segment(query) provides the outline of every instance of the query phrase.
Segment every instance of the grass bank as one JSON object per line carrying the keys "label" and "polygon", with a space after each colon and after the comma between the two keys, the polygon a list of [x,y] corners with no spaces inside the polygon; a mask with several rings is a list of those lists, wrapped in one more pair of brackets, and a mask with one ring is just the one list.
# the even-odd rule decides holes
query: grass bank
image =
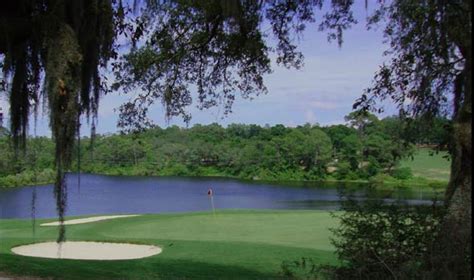
{"label": "grass bank", "polygon": [[[309,257],[319,263],[338,263],[330,241],[331,233],[328,229],[337,225],[337,220],[326,211],[270,211],[237,210],[233,211],[220,211],[215,214],[205,212],[195,213],[150,215],[69,226],[67,228],[67,240],[110,241],[159,245],[164,250],[161,254],[144,259],[124,261],[95,261],[59,260],[36,258],[13,255],[10,250],[14,246],[36,242],[56,240],[58,230],[53,227],[37,227],[34,236],[30,220],[0,220],[0,271],[15,275],[48,277],[64,279],[254,279],[279,279],[280,264],[284,261],[298,260],[302,257]],[[38,223],[50,220],[42,220]]]}
{"label": "grass bank", "polygon": [[401,167],[407,167],[411,169],[414,176],[436,181],[447,182],[449,181],[450,172],[450,168],[451,162],[448,157],[448,153],[444,151],[435,152],[431,149],[427,148],[421,148],[416,151],[412,159],[408,158],[401,161],[400,164]]}

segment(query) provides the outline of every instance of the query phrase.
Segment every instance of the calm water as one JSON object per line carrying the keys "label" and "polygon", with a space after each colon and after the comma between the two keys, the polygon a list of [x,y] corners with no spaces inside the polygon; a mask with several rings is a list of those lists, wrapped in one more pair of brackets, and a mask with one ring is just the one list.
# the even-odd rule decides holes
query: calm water
{"label": "calm water", "polygon": [[[217,209],[243,208],[248,209],[338,209],[341,199],[340,192],[349,189],[348,185],[321,183],[317,182],[296,184],[292,183],[284,184],[246,182],[226,179],[142,177],[132,177],[89,175],[81,175],[81,185],[78,189],[76,174],[69,174],[67,178],[68,184],[68,204],[67,215],[116,214],[206,211],[211,209],[210,199],[207,194],[207,189],[212,188],[214,192],[214,204]],[[31,218],[33,193],[36,188],[35,212],[36,218],[49,218],[56,217],[55,203],[52,184],[47,186],[27,187],[4,189],[0,188],[0,218]],[[404,198],[407,202],[412,204],[429,203],[429,195],[416,191],[411,193],[395,192],[379,192],[374,195],[390,200],[395,197]],[[356,187],[355,196],[361,199],[369,198],[361,185]]]}

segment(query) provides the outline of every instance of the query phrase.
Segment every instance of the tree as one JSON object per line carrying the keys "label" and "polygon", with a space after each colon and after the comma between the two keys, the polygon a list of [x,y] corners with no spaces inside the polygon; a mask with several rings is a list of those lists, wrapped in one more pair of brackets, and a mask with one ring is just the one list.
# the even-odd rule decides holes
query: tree
{"label": "tree", "polygon": [[[234,101],[237,95],[246,98],[251,98],[259,94],[266,93],[263,76],[271,72],[270,61],[270,54],[274,52],[278,64],[288,68],[301,68],[303,56],[297,49],[294,40],[306,27],[307,23],[314,21],[314,11],[322,8],[323,1],[317,0],[291,1],[242,1],[238,0],[220,1],[191,1],[148,1],[148,6],[135,22],[136,28],[131,36],[134,47],[114,66],[116,79],[115,88],[128,92],[140,90],[140,94],[121,107],[121,127],[140,126],[147,119],[147,107],[156,102],[163,103],[167,117],[182,116],[185,121],[190,121],[190,116],[186,108],[192,104],[193,100],[191,89],[196,89],[198,95],[194,98],[199,108],[203,109],[220,105],[224,107],[224,113],[230,113]],[[330,5],[333,9],[325,15],[320,28],[329,27],[337,29],[331,38],[342,40],[342,31],[355,21],[349,8],[351,3],[344,1],[332,1]],[[276,46],[272,45],[264,38],[272,34],[276,39]],[[264,22],[268,22],[271,28],[267,32],[263,27]],[[333,18],[337,13],[337,19]]]}
{"label": "tree", "polygon": [[355,129],[359,132],[360,135],[365,135],[369,132],[370,128],[375,126],[378,122],[379,120],[375,115],[370,113],[366,111],[354,111],[344,117],[345,121],[349,124],[349,126]]}
{"label": "tree", "polygon": [[352,134],[345,137],[341,140],[341,151],[339,160],[343,161],[347,161],[350,165],[351,170],[354,171],[358,169],[359,165],[362,160],[362,152],[361,154],[362,147],[362,143],[361,139],[354,134]]}
{"label": "tree", "polygon": [[331,140],[327,134],[322,130],[318,128],[312,128],[309,133],[308,138],[309,138],[307,144],[310,149],[312,149],[312,153],[313,155],[309,162],[310,167],[317,176],[321,177],[325,175],[327,166],[332,158],[332,145]]}
{"label": "tree", "polygon": [[[191,103],[189,83],[197,87],[200,108],[207,108],[222,103],[229,113],[237,90],[246,98],[264,92],[263,75],[270,72],[269,52],[274,49],[277,55],[277,62],[286,67],[301,67],[302,55],[293,43],[293,36],[304,30],[306,22],[313,21],[314,7],[322,8],[322,0],[290,1],[146,1],[141,5],[139,0],[128,6],[123,6],[121,1],[108,0],[80,1],[55,0],[45,1],[20,0],[3,4],[0,13],[0,62],[4,75],[0,82],[0,88],[9,94],[11,131],[17,149],[25,149],[26,137],[30,114],[36,112],[41,102],[40,89],[44,89],[52,133],[55,143],[55,162],[57,173],[55,186],[56,202],[60,219],[62,221],[66,202],[66,187],[63,173],[71,166],[73,146],[80,127],[79,121],[82,114],[92,117],[92,135],[94,127],[100,94],[105,91],[98,68],[107,66],[108,60],[116,56],[117,46],[113,43],[118,33],[132,40],[133,48],[124,57],[124,64],[113,64],[118,82],[114,87],[129,91],[137,86],[144,91],[137,99],[122,106],[119,126],[132,130],[131,123],[138,127],[149,123],[145,115],[148,106],[158,99],[163,102],[168,117],[180,115],[189,120],[185,107]],[[335,36],[340,38],[347,21],[353,20],[347,4],[336,1],[332,5],[341,12],[336,25],[340,30]],[[261,27],[263,17],[271,23],[273,33],[277,39],[277,47],[271,48],[265,42]],[[124,20],[132,9],[146,4],[140,15],[128,22]],[[64,227],[61,225],[59,240],[64,240]],[[146,38],[143,47],[138,47],[140,38]]]}
{"label": "tree", "polygon": [[288,132],[288,130],[285,126],[281,124],[276,124],[278,125],[273,126],[270,128],[270,132],[272,136],[281,136],[286,135],[284,134]]}
{"label": "tree", "polygon": [[353,129],[345,125],[340,124],[342,125],[335,125],[327,127],[324,127],[323,129],[331,139],[334,148],[334,152],[337,153],[341,151],[343,139],[348,136],[356,133],[357,132]]}
{"label": "tree", "polygon": [[425,116],[432,118],[449,112],[453,118],[451,158],[452,156],[451,177],[445,196],[445,201],[449,211],[444,220],[443,233],[439,243],[443,246],[441,255],[447,256],[440,261],[439,267],[445,277],[455,277],[451,273],[470,276],[470,268],[472,236],[471,226],[472,222],[472,129],[472,10],[472,1],[465,0],[445,1],[428,0],[424,1],[400,0],[383,4],[370,20],[372,24],[386,19],[385,36],[390,45],[388,53],[391,59],[389,63],[383,65],[375,76],[374,85],[356,102],[355,107],[367,110],[381,110],[376,104],[377,100],[392,99],[402,111],[415,116]]}
{"label": "tree", "polygon": [[[78,120],[81,113],[96,118],[99,96],[102,89],[101,80],[98,68],[106,65],[107,60],[114,55],[113,42],[116,30],[113,6],[111,0],[83,1],[68,1],[64,0],[36,1],[19,0],[3,3],[0,13],[0,52],[4,77],[2,83],[8,84],[10,107],[11,132],[16,147],[20,146],[25,147],[28,124],[31,112],[36,112],[40,103],[42,88],[46,94],[45,100],[49,107],[50,124],[55,143],[55,161],[57,172],[55,192],[60,220],[63,220],[66,198],[66,188],[64,180],[64,170],[69,169],[75,137],[79,126]],[[64,227],[61,226],[59,240],[64,239]],[[121,6],[116,11],[120,13]]]}
{"label": "tree", "polygon": [[446,116],[436,117],[432,118],[428,120],[422,116],[417,118],[411,118],[407,119],[404,123],[405,129],[399,130],[400,133],[403,133],[402,137],[408,141],[414,143],[421,145],[431,145],[439,149],[447,149],[451,146],[452,122]]}

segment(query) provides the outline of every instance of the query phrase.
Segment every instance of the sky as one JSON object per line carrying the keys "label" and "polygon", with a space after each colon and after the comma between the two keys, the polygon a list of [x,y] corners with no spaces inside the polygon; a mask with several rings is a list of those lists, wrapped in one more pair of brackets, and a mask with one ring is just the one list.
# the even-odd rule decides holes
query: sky
{"label": "sky", "polygon": [[[261,95],[252,100],[237,99],[234,104],[232,113],[227,116],[223,116],[223,107],[200,111],[194,104],[189,109],[192,115],[191,125],[216,123],[225,126],[231,123],[240,123],[266,125],[282,124],[288,126],[295,126],[307,123],[323,125],[339,124],[344,123],[344,116],[351,112],[353,103],[371,83],[374,74],[384,60],[383,52],[388,47],[383,44],[382,28],[368,31],[365,26],[365,18],[367,14],[363,4],[357,4],[356,0],[355,9],[355,16],[359,19],[360,23],[344,33],[344,42],[341,48],[336,42],[328,43],[324,32],[319,32],[316,25],[309,25],[297,44],[304,55],[304,67],[299,70],[282,68],[272,62],[274,72],[267,75],[264,80],[268,90],[267,95]],[[97,132],[103,134],[118,132],[116,125],[119,112],[114,111],[124,102],[128,100],[128,96],[116,93],[103,96],[100,105]],[[171,125],[186,126],[179,117],[166,121],[163,108],[159,103],[150,109],[150,117],[161,127],[166,127]],[[39,115],[37,130],[37,135],[50,135],[47,112]],[[0,105],[5,113],[8,109],[6,98],[0,98]],[[82,127],[82,134],[88,134],[90,129],[85,123]],[[393,108],[388,108],[386,115],[394,112]]]}

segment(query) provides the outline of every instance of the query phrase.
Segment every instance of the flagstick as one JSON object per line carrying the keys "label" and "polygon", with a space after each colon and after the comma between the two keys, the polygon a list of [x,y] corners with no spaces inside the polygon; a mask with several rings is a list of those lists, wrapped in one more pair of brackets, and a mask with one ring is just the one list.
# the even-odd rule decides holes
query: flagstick
{"label": "flagstick", "polygon": [[215,210],[213,198],[213,195],[210,196],[211,203],[213,214],[214,218],[215,216]]}

